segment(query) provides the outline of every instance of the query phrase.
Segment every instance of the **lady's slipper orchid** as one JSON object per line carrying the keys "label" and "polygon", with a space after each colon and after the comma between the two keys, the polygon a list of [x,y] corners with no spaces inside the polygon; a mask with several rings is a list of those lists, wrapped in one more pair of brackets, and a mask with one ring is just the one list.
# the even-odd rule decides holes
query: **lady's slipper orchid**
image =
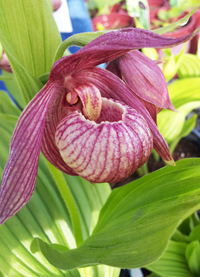
{"label": "lady's slipper orchid", "polygon": [[[127,28],[122,30],[107,33],[99,37],[72,55],[62,58],[54,64],[48,82],[28,105],[21,115],[13,134],[10,147],[10,155],[3,174],[0,195],[0,220],[1,224],[18,212],[30,199],[34,190],[37,176],[38,161],[40,150],[49,161],[60,170],[71,175],[79,175],[92,182],[116,182],[126,178],[147,161],[153,147],[167,163],[174,164],[167,144],[156,126],[156,113],[163,108],[174,110],[169,98],[165,80],[158,66],[136,49],[146,47],[167,48],[184,42],[191,38],[193,34],[182,38],[174,39],[161,36],[149,31],[138,29]],[[107,69],[102,69],[95,66],[105,62],[109,63]]]}

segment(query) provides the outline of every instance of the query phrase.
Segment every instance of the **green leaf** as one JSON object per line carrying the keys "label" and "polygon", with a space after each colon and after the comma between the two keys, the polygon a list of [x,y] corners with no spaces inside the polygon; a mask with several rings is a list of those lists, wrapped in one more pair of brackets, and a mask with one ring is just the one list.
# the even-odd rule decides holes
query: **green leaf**
{"label": "green leaf", "polygon": [[169,85],[168,87],[170,98],[174,106],[178,111],[175,113],[168,110],[162,110],[158,115],[157,119],[158,123],[158,127],[160,131],[166,140],[170,145],[172,151],[180,139],[188,134],[193,128],[196,120],[196,115],[186,121],[185,120],[186,116],[194,109],[200,106],[200,96],[199,94],[200,78],[192,78],[188,79],[178,80]]}
{"label": "green leaf", "polygon": [[190,270],[194,275],[195,276],[199,276],[200,274],[200,265],[199,261],[200,253],[200,246],[199,241],[194,241],[187,245],[187,246],[185,254],[187,259]]}
{"label": "green leaf", "polygon": [[12,55],[14,55],[19,63],[34,76],[38,77],[43,74],[50,71],[53,64],[53,59],[57,48],[61,41],[60,35],[48,4],[45,0],[15,0],[17,1],[9,0],[5,1],[1,0],[0,3],[1,10],[0,11],[1,16],[0,27],[1,30],[0,35],[4,50],[7,48],[12,49]]}
{"label": "green leaf", "polygon": [[174,150],[177,145],[181,139],[185,137],[190,134],[195,127],[197,122],[197,116],[195,113],[194,115],[185,121],[182,129],[178,136],[175,138],[174,139],[170,144],[170,150],[172,154]]}
{"label": "green leaf", "polygon": [[76,246],[79,246],[83,241],[81,226],[80,219],[77,207],[71,192],[65,179],[61,171],[60,171],[47,161],[47,165],[51,173],[54,178],[65,203],[68,208],[70,216],[71,222],[72,220],[73,231],[76,242]]}
{"label": "green leaf", "polygon": [[[39,165],[37,183],[36,188],[32,197],[28,204],[15,216],[0,227],[0,258],[1,272],[6,277],[50,277],[55,276],[80,277],[100,277],[102,276],[115,277],[119,276],[119,269],[101,265],[90,268],[82,269],[76,269],[69,272],[64,272],[55,268],[48,263],[44,257],[40,254],[33,255],[30,251],[30,244],[34,237],[40,237],[45,241],[53,244],[54,249],[59,249],[59,250],[76,247],[71,220],[69,215],[69,211],[65,204],[56,184],[57,180],[54,179],[50,173],[43,156],[41,154]],[[99,212],[109,195],[111,190],[108,184],[101,184],[93,186],[88,182],[82,181],[80,177],[65,176],[72,192],[81,217],[81,222],[83,230],[88,229],[91,233],[94,225],[97,221]],[[9,150],[9,142],[15,125],[17,120],[16,116],[0,114],[0,153],[0,176],[2,175],[2,171],[7,159]],[[79,191],[83,191],[84,200],[79,198]],[[85,199],[87,199],[87,205],[84,206]],[[87,221],[85,215],[87,213]],[[87,236],[87,232],[83,233]]]}
{"label": "green leaf", "polygon": [[3,52],[3,48],[1,42],[0,44],[0,60],[1,60]]}
{"label": "green leaf", "polygon": [[2,71],[2,75],[9,78],[10,79],[4,80],[4,84],[5,83],[7,89],[13,97],[19,106],[23,109],[25,107],[25,103],[22,97],[22,95],[21,93],[15,77],[14,74],[6,72],[7,71]]}
{"label": "green leaf", "polygon": [[153,263],[146,267],[151,271],[152,271],[162,277],[195,277],[190,271],[185,256],[185,252],[187,245],[186,243],[170,241],[170,242],[166,250],[159,260],[154,263]]}
{"label": "green leaf", "polygon": [[82,243],[81,247],[64,252],[58,251],[54,249],[47,243],[37,238],[33,241],[32,246],[35,252],[41,251],[51,264],[61,269],[68,270],[78,267],[101,264],[125,268],[134,268],[143,266],[150,263],[158,258],[163,252],[167,246],[170,237],[180,222],[199,207],[200,194],[199,181],[200,159],[185,159],[178,162],[176,167],[172,167],[168,166],[122,187],[113,190],[110,196],[102,209],[96,226],[91,236]]}
{"label": "green leaf", "polygon": [[2,75],[0,75],[0,81],[3,81],[10,80],[10,78]]}
{"label": "green leaf", "polygon": [[0,91],[0,113],[8,114],[13,115],[19,116],[21,113],[21,112],[15,104],[8,95],[5,91]]}
{"label": "green leaf", "polygon": [[194,228],[189,235],[189,240],[192,241],[199,240],[200,243],[200,225],[195,226]]}
{"label": "green leaf", "polygon": [[200,100],[199,90],[200,84],[200,78],[188,78],[190,79],[177,80],[169,85],[168,87],[170,98],[172,102],[176,109],[185,104],[189,102],[193,102],[198,101]]}
{"label": "green leaf", "polygon": [[200,57],[199,59],[196,55],[190,54],[184,54],[182,58],[177,72],[180,79],[190,78],[199,77],[200,77]]}
{"label": "green leaf", "polygon": [[53,59],[57,48],[61,41],[60,35],[48,5],[45,0],[26,0],[22,1],[18,0],[15,1],[11,0],[6,1],[0,0],[0,15],[1,19],[0,24],[0,40],[8,57],[14,73],[25,103],[26,105],[42,87],[41,82],[36,78],[43,74],[50,71],[53,64]]}
{"label": "green leaf", "polygon": [[171,238],[171,240],[175,241],[180,242],[188,243],[189,241],[189,240],[188,236],[187,236],[182,233],[181,233],[177,228]]}
{"label": "green leaf", "polygon": [[192,15],[193,14],[194,14],[197,9],[196,7],[195,9],[194,9],[184,17],[176,22],[161,28],[153,30],[153,32],[154,32],[161,35],[168,32],[174,31],[176,27],[180,26],[186,23]]}

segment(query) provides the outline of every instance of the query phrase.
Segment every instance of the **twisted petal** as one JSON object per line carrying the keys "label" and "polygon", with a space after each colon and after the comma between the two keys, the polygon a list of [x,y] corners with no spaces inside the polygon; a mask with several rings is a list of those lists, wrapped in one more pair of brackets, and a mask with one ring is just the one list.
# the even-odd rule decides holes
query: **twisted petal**
{"label": "twisted petal", "polygon": [[136,50],[137,51],[131,51],[119,57],[118,61],[118,65],[121,73],[121,77],[125,82],[137,96],[148,102],[153,104],[158,107],[172,110],[176,111],[172,104],[170,99],[165,78],[161,70],[156,63],[147,57],[141,52]]}
{"label": "twisted petal", "polygon": [[34,190],[36,182],[38,166],[38,162],[43,131],[47,107],[50,101],[55,84],[51,83],[48,83],[29,104],[21,115],[14,131],[11,142],[9,158],[6,165],[3,173],[0,194],[0,224],[4,223],[7,220],[18,212],[30,199]]}
{"label": "twisted petal", "polygon": [[144,164],[148,158],[152,150],[153,144],[153,138],[145,119],[135,110],[117,101],[107,99],[103,98],[101,114],[97,122],[87,120],[82,114],[76,111],[63,119],[58,125],[55,136],[56,143],[65,162],[79,175],[92,182],[118,182],[130,176],[136,169]]}
{"label": "twisted petal", "polygon": [[138,97],[132,93],[132,91],[127,87],[125,83],[112,73],[103,69],[99,68],[94,68],[89,70],[77,73],[76,78],[80,83],[82,79],[83,80],[88,83],[92,83],[100,90],[103,97],[112,98],[124,103],[135,109],[137,111],[144,117],[153,135],[154,147],[158,153],[166,163],[174,165],[174,162],[167,143],[160,133],[155,122],[147,110],[140,101]]}

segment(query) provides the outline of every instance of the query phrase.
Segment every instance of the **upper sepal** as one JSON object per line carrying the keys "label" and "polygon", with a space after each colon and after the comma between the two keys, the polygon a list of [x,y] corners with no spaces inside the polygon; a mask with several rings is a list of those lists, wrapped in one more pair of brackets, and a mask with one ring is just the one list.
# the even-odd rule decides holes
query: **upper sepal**
{"label": "upper sepal", "polygon": [[58,78],[61,78],[73,73],[78,70],[82,70],[91,67],[96,66],[102,63],[108,62],[115,59],[121,55],[131,50],[141,49],[146,47],[157,48],[168,48],[185,42],[192,38],[196,33],[193,33],[177,39],[165,37],[157,34],[151,31],[146,30],[137,28],[125,28],[125,29],[114,31],[109,32],[102,35],[92,41],[81,49],[76,53],[72,55],[64,57],[55,63],[52,70],[50,75],[50,79],[54,80]]}

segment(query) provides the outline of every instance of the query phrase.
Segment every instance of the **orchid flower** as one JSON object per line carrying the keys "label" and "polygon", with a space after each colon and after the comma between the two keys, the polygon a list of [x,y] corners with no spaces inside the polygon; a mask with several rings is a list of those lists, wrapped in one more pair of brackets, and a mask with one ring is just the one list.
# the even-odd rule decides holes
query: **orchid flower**
{"label": "orchid flower", "polygon": [[[98,182],[117,182],[126,178],[147,161],[153,147],[167,164],[174,164],[168,145],[158,130],[156,123],[156,114],[163,108],[175,110],[169,98],[166,82],[160,69],[156,64],[137,50],[144,47],[168,48],[186,41],[191,38],[193,34],[176,39],[167,38],[146,30],[128,28],[122,30],[105,33],[82,48],[75,54],[62,58],[54,64],[47,83],[28,105],[19,118],[11,140],[9,157],[3,173],[0,195],[0,223],[3,223],[15,214],[30,200],[35,187],[37,175],[39,155],[41,151],[50,163],[63,172],[72,175],[79,175],[93,183]],[[106,70],[96,66],[102,63],[108,63]]]}

